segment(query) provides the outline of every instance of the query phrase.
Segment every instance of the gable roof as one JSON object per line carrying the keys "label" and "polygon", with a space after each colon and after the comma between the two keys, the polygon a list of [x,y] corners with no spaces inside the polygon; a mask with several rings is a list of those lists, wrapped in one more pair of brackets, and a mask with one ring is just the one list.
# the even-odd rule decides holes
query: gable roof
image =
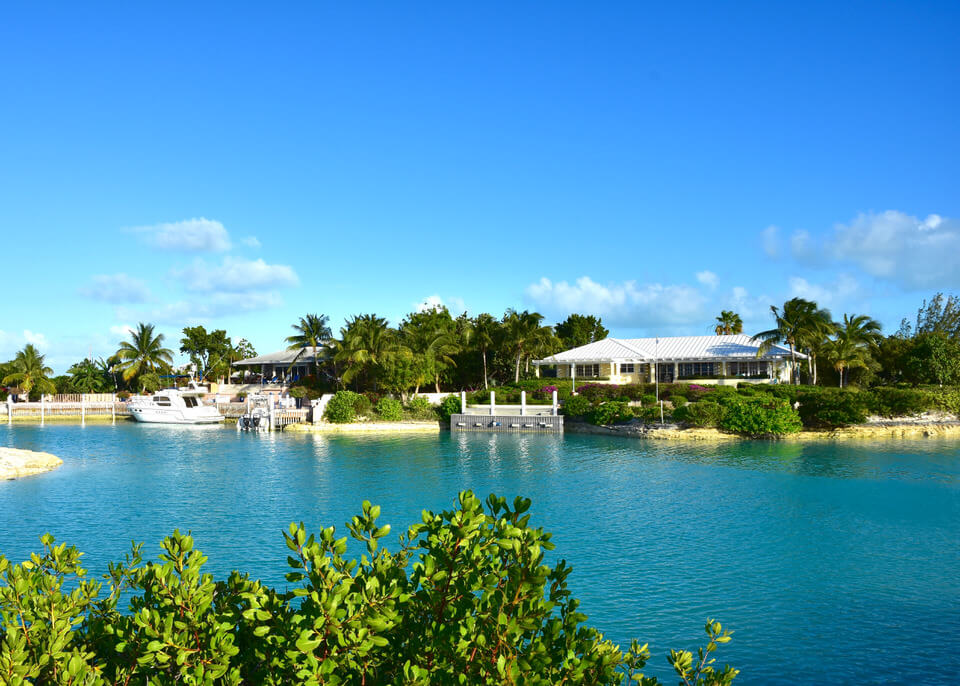
{"label": "gable roof", "polygon": [[[756,357],[759,344],[753,337],[743,334],[729,335],[720,335],[621,339],[609,338],[565,351],[537,361],[542,364],[550,364],[578,362],[638,361],[647,362],[659,360],[697,360],[722,358],[757,359],[769,360],[790,356],[789,349],[774,344],[761,358]],[[806,359],[805,355],[798,352],[796,357]]]}
{"label": "gable roof", "polygon": [[[283,350],[275,352],[241,360],[233,363],[234,366],[247,366],[267,364],[290,364],[299,353],[303,350],[303,353],[297,361],[298,364],[314,363],[314,355],[311,347],[304,350],[302,349]],[[321,346],[317,348],[317,357],[321,360],[325,359],[325,348]]]}

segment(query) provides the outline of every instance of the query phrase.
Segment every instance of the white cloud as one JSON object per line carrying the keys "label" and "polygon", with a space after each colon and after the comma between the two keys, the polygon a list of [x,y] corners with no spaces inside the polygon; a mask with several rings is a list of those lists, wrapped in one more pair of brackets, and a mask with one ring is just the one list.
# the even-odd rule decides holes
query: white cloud
{"label": "white cloud", "polygon": [[697,281],[711,289],[715,289],[718,284],[718,278],[716,274],[708,270],[704,270],[696,274]]}
{"label": "white cloud", "polygon": [[240,240],[244,246],[252,248],[261,248],[261,243],[256,236],[248,236]]}
{"label": "white cloud", "polygon": [[814,256],[815,252],[812,239],[810,233],[805,230],[798,230],[791,235],[790,243],[791,253],[795,259],[808,259]]}
{"label": "white cloud", "polygon": [[225,252],[231,248],[231,241],[227,231],[221,222],[200,217],[171,223],[161,223],[149,226],[132,227],[129,231],[140,234],[148,245],[164,250],[184,252]]}
{"label": "white cloud", "polygon": [[145,310],[122,307],[116,309],[116,317],[123,319],[133,319],[180,327],[186,324],[201,323],[216,318],[282,307],[284,303],[279,293],[269,291],[250,293],[211,293],[198,300],[184,300]]}
{"label": "white cloud", "polygon": [[651,284],[639,285],[634,281],[605,285],[600,284],[583,275],[572,284],[565,281],[553,282],[545,277],[527,287],[524,294],[547,315],[562,318],[572,312],[582,312],[601,316],[606,323],[622,326],[639,327],[664,324],[683,325],[702,323],[704,299],[700,292],[690,286]]}
{"label": "white cloud", "polygon": [[762,234],[762,239],[763,249],[766,255],[771,258],[775,258],[779,257],[780,251],[779,227],[772,225],[763,230]]}
{"label": "white cloud", "polygon": [[791,297],[798,297],[814,301],[821,305],[832,306],[858,295],[860,290],[859,284],[851,275],[842,274],[832,283],[822,285],[811,283],[805,278],[794,276],[788,280]]}
{"label": "white cloud", "polygon": [[124,303],[141,303],[149,301],[151,297],[148,287],[142,280],[131,277],[124,273],[104,275],[96,275],[92,277],[88,285],[80,288],[78,292],[82,295],[92,299],[115,304]]}
{"label": "white cloud", "polygon": [[128,338],[129,334],[134,331],[134,327],[128,324],[124,324],[122,325],[114,325],[109,327],[109,331],[113,340],[119,340]]}
{"label": "white cloud", "polygon": [[421,312],[441,309],[439,308],[446,307],[450,314],[455,317],[467,311],[464,300],[458,297],[453,297],[441,298],[441,296],[435,294],[426,297],[415,305],[416,312]]}
{"label": "white cloud", "polygon": [[23,330],[23,338],[27,343],[32,344],[39,348],[46,348],[49,346],[49,342],[44,334],[27,330]]}
{"label": "white cloud", "polygon": [[826,243],[826,252],[835,259],[852,262],[874,277],[890,281],[911,289],[960,287],[960,221],[931,214],[924,220],[899,211],[890,210],[882,213],[861,213],[850,223],[836,225],[832,239]]}
{"label": "white cloud", "polygon": [[179,279],[187,290],[195,292],[219,292],[240,293],[263,289],[294,286],[300,282],[293,268],[287,265],[269,264],[262,259],[251,260],[229,256],[225,256],[220,265],[210,265],[198,258],[189,268],[174,271],[175,278]]}

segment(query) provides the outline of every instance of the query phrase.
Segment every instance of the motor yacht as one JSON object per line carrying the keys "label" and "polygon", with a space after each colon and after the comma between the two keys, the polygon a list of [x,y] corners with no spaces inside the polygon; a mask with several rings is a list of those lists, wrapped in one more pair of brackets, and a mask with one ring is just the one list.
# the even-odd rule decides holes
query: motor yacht
{"label": "motor yacht", "polygon": [[128,408],[131,414],[137,421],[147,423],[190,424],[210,424],[222,422],[224,418],[214,406],[204,405],[201,400],[202,391],[192,388],[187,390],[167,389],[158,391],[149,396],[139,396],[130,400]]}

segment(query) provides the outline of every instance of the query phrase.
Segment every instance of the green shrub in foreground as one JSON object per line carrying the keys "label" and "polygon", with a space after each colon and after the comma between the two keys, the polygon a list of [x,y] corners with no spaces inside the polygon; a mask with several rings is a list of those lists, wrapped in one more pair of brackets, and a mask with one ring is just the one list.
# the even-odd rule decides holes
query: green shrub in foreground
{"label": "green shrub in foreground", "polygon": [[799,414],[803,425],[807,427],[832,428],[860,424],[866,420],[867,414],[867,400],[866,395],[858,391],[853,391],[836,388],[825,389],[821,388],[812,391],[804,391],[798,394]]}
{"label": "green shrub in foreground", "polygon": [[632,409],[626,402],[620,401],[607,401],[595,407],[586,414],[586,418],[589,423],[596,425],[607,425],[629,420],[634,417],[634,413]]}
{"label": "green shrub in foreground", "polygon": [[328,402],[324,412],[324,417],[329,421],[333,423],[350,423],[356,421],[356,415],[355,406],[358,402],[358,398],[364,398],[359,394],[350,391],[337,391]]}
{"label": "green shrub in foreground", "polygon": [[723,413],[718,425],[723,430],[755,437],[766,436],[780,436],[800,431],[802,424],[799,416],[786,400],[762,393],[751,397],[728,395],[722,397]]}
{"label": "green shrub in foreground", "polygon": [[403,418],[403,407],[400,401],[393,398],[383,397],[378,402],[375,409],[376,412],[382,420],[393,422],[401,421]]}
{"label": "green shrub in foreground", "polygon": [[444,398],[437,409],[437,412],[440,418],[444,422],[449,422],[451,415],[460,413],[462,409],[460,397],[455,395],[451,395]]}
{"label": "green shrub in foreground", "polygon": [[697,402],[689,403],[673,411],[673,417],[677,420],[696,427],[718,427],[723,416],[723,409],[720,404],[707,400],[703,400]]}
{"label": "green shrub in foreground", "polygon": [[561,414],[573,417],[583,417],[593,409],[593,404],[588,398],[580,396],[573,396],[563,402],[560,409]]}
{"label": "green shrub in foreground", "polygon": [[[550,534],[529,525],[529,500],[488,497],[485,507],[471,492],[463,492],[456,509],[436,514],[424,510],[421,522],[410,527],[393,552],[382,545],[391,528],[377,523],[381,508],[363,502],[362,513],[346,525],[351,537],[365,545],[366,554],[358,560],[346,558],[347,537],[338,537],[332,525],[313,536],[293,523],[284,534],[289,550],[288,589],[277,591],[237,571],[221,581],[202,571],[207,558],[194,547],[193,539],[177,532],[163,541],[159,563],[144,562],[140,543],[122,563],[110,565],[105,587],[87,578],[78,551],[43,535],[44,553],[15,566],[0,556],[0,671],[5,683],[98,684],[455,684],[659,684],[641,674],[651,651],[635,640],[625,652],[588,626],[566,584],[572,569],[562,560],[551,568],[545,564],[545,552],[553,549]],[[731,636],[717,622],[707,621],[708,644],[697,652],[670,651],[668,660],[684,684],[710,686],[730,685],[738,671],[730,667],[714,668],[712,653]]]}

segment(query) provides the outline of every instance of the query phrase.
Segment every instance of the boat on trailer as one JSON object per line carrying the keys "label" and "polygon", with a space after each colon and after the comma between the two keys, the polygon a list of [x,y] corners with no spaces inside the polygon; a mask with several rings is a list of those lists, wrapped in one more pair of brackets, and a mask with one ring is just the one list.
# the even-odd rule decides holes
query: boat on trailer
{"label": "boat on trailer", "polygon": [[203,405],[201,398],[203,393],[192,384],[188,390],[166,389],[158,391],[149,396],[140,396],[131,400],[128,406],[130,413],[137,421],[147,423],[185,424],[197,425],[202,424],[222,423],[224,419],[215,406]]}

